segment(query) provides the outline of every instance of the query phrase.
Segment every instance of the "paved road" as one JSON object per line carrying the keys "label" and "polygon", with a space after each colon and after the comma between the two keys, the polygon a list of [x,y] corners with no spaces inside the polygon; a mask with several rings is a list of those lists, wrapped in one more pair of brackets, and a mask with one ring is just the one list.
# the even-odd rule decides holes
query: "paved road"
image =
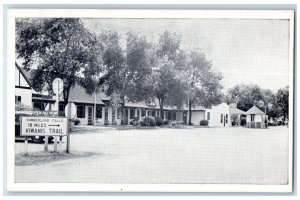
{"label": "paved road", "polygon": [[[286,184],[288,167],[288,128],[280,127],[281,128],[259,129],[231,128],[213,128],[179,129],[137,130],[116,130],[77,132],[71,135],[71,151],[97,153],[92,157],[63,160],[32,166],[15,166],[15,182],[53,182],[109,183],[229,183]],[[29,144],[29,151],[43,151],[43,144]],[[17,153],[22,152],[23,143],[16,143],[15,148]]]}

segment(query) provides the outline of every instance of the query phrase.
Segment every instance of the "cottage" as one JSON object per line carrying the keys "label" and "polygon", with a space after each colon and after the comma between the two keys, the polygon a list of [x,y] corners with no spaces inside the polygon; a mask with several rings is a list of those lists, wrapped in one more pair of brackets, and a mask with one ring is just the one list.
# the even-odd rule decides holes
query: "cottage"
{"label": "cottage", "polygon": [[245,124],[245,122],[246,112],[235,107],[230,107],[229,110],[231,122],[232,127],[233,126],[244,126]]}
{"label": "cottage", "polygon": [[209,123],[208,124],[209,126],[218,127],[229,127],[231,126],[231,122],[229,117],[230,115],[229,109],[229,105],[226,103],[221,103],[221,104],[214,106],[213,105],[211,109],[207,109],[205,110],[206,116],[206,121],[207,119]]}
{"label": "cottage", "polygon": [[249,109],[246,113],[246,127],[249,128],[266,128],[266,123],[267,117],[265,113],[261,111],[258,107],[254,106],[253,107]]}

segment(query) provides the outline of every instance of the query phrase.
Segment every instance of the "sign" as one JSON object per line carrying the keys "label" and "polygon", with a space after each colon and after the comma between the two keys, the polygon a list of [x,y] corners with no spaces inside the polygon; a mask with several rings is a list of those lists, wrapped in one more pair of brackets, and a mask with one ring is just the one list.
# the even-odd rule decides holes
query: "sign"
{"label": "sign", "polygon": [[21,128],[20,132],[21,136],[66,136],[67,134],[67,118],[61,117],[38,117],[26,116],[22,116],[21,119]]}
{"label": "sign", "polygon": [[76,105],[73,103],[69,103],[65,106],[65,116],[68,117],[68,115],[69,111],[68,113],[69,105],[70,104],[71,108],[71,114],[70,119],[74,119],[75,118],[77,114]]}
{"label": "sign", "polygon": [[63,90],[63,80],[59,78],[56,78],[52,83],[52,88],[55,94],[56,93],[57,93],[58,90],[59,92]]}

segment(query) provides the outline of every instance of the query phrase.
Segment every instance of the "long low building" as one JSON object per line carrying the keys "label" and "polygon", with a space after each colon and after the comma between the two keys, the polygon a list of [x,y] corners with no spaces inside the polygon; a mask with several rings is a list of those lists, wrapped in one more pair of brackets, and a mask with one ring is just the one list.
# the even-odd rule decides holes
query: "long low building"
{"label": "long low building", "polygon": [[[161,114],[158,101],[149,104],[143,103],[135,103],[129,102],[115,103],[111,98],[100,92],[92,95],[87,94],[83,88],[77,84],[75,87],[71,89],[68,100],[76,105],[76,118],[79,122],[80,125],[113,125],[128,124],[136,118],[140,119],[145,116],[158,116],[163,119],[181,121],[185,124],[187,124],[189,115],[187,107],[180,109],[165,107],[163,111],[163,117]],[[47,94],[42,94],[37,92],[31,87],[30,78],[30,73],[19,67],[16,62],[15,98],[16,104],[16,109],[39,110],[58,111],[57,104],[55,100],[55,96],[50,96]],[[192,125],[199,125],[201,120],[207,120],[209,126],[218,127],[227,127],[235,125],[243,125],[241,122],[242,116],[246,116],[245,112],[236,108],[232,107],[225,103],[209,108],[198,106],[192,108]],[[59,112],[64,113],[65,104],[60,96],[59,105]],[[121,121],[123,112],[125,116],[123,122]]]}

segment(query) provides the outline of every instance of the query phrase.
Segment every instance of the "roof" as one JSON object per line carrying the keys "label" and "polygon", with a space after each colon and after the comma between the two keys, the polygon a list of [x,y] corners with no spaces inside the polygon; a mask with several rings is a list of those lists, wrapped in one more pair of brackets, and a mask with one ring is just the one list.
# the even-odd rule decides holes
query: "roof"
{"label": "roof", "polygon": [[15,66],[17,67],[19,71],[22,75],[29,86],[32,87],[31,85],[31,81],[29,80],[30,76],[28,76],[27,71],[22,69],[15,61]]}
{"label": "roof", "polygon": [[265,113],[261,111],[258,107],[254,106],[253,107],[249,109],[246,113],[247,115],[250,114],[265,115]]}
{"label": "roof", "polygon": [[244,111],[234,107],[230,107],[229,109],[231,110],[229,110],[230,114],[235,114],[239,115],[244,114],[245,116],[246,112]]}
{"label": "roof", "polygon": [[[79,85],[75,85],[70,91],[69,97],[69,101],[77,103],[90,103],[94,104],[95,102],[95,95],[91,95],[87,94],[84,88]],[[109,96],[108,98],[104,93],[97,93],[96,96],[96,103],[99,104],[105,104],[101,101],[104,100],[110,100]]]}

